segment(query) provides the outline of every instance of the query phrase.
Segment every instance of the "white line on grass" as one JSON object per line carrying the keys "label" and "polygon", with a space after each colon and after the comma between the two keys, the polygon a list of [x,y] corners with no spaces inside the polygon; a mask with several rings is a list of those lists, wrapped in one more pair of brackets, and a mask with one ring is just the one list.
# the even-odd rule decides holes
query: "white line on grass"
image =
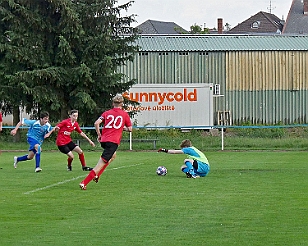
{"label": "white line on grass", "polygon": [[[80,176],[70,179],[58,182],[47,186],[35,189],[34,190],[23,193],[24,194],[26,195],[40,191],[48,189],[56,186],[70,182],[81,178],[85,176],[83,175],[81,176]],[[145,164],[143,163],[139,163],[141,164],[137,164],[126,166],[124,166],[112,168],[110,169],[110,168],[106,170],[106,171],[110,170],[109,171],[114,170],[125,168],[133,167]]]}

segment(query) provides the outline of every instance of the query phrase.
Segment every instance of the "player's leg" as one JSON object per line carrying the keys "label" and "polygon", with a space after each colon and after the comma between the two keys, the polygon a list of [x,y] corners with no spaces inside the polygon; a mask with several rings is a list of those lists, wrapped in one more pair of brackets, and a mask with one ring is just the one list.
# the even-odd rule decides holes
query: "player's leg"
{"label": "player's leg", "polygon": [[68,158],[67,159],[67,169],[68,171],[72,171],[72,164],[74,157],[73,153],[71,152],[73,151],[70,151],[67,153],[66,154]]}
{"label": "player's leg", "polygon": [[184,172],[185,173],[187,178],[195,178],[196,176],[195,169],[194,171],[193,162],[194,164],[193,160],[189,159],[185,159],[184,162],[185,166],[184,164],[181,168],[182,172]]}
{"label": "player's leg", "polygon": [[14,156],[14,168],[17,168],[17,163],[20,162],[21,162],[33,159],[33,158],[35,154],[33,151],[29,151],[29,153],[25,155],[17,157],[18,156]]}
{"label": "player's leg", "polygon": [[31,160],[33,159],[36,153],[35,145],[39,143],[35,140],[31,138],[28,138],[27,141],[29,144],[29,153],[25,155],[17,157],[18,156],[14,156],[14,168],[17,168],[17,163],[20,162],[24,161]]}
{"label": "player's leg", "polygon": [[118,147],[118,145],[114,143],[108,142],[104,143],[101,143],[101,144],[104,149],[103,154],[102,152],[101,159],[103,160],[104,164],[99,170],[95,170],[97,174],[93,180],[93,181],[97,183],[101,175],[105,170],[110,163],[116,158],[116,151]]}
{"label": "player's leg", "polygon": [[[86,178],[80,183],[80,188],[84,190],[86,189],[86,185],[92,180],[96,182],[97,184],[98,180],[98,174],[102,174],[102,173],[106,168],[109,164],[109,162],[112,158],[118,146],[117,144],[108,142],[106,143],[101,143],[102,148],[104,149],[103,152],[96,165],[90,172]],[[104,169],[103,170],[103,171],[100,170]]]}
{"label": "player's leg", "polygon": [[109,164],[110,166],[110,164],[116,157],[116,152],[115,152],[112,157],[109,161],[109,162],[104,164],[104,165],[98,173],[97,175],[97,179],[93,180],[97,183],[99,178],[104,171],[107,167]]}
{"label": "player's leg", "polygon": [[[87,167],[86,164],[85,158],[84,154],[82,150],[78,145],[74,144],[75,145],[73,149],[72,150],[78,153],[79,159],[82,166],[82,170],[85,171],[91,171],[92,169],[91,167]],[[71,143],[73,143],[72,141]]]}
{"label": "player's leg", "polygon": [[82,190],[86,190],[86,187],[88,183],[92,180],[94,180],[97,176],[97,174],[102,167],[103,167],[105,163],[102,159],[103,158],[99,158],[99,159],[95,167],[91,170],[87,176],[79,185]]}
{"label": "player's leg", "polygon": [[36,165],[35,172],[39,172],[42,171],[41,166],[40,168],[41,153],[41,148],[40,144],[36,144],[35,147],[36,152],[35,157],[35,161]]}
{"label": "player's leg", "polygon": [[72,152],[68,146],[69,145],[60,145],[62,146],[58,146],[59,151],[64,154],[68,156],[67,163],[67,169],[68,171],[72,171],[72,162],[74,158],[74,156]]}

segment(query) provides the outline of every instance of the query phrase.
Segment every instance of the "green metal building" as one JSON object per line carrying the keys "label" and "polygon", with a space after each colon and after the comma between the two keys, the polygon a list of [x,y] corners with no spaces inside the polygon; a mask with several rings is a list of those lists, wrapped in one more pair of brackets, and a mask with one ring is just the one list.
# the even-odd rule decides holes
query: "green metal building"
{"label": "green metal building", "polygon": [[130,79],[135,78],[138,84],[175,84],[198,83],[213,83],[215,96],[214,101],[214,123],[219,125],[224,124],[241,124],[247,122],[255,124],[283,124],[308,123],[308,36],[288,36],[276,35],[272,36],[206,35],[149,35],[141,37],[136,41],[140,49],[133,62],[121,67],[121,71]]}

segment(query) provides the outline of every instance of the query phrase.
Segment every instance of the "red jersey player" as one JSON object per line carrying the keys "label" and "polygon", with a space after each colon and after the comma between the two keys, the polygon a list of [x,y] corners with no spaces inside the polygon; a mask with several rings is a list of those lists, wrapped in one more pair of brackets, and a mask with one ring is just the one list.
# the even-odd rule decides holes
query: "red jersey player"
{"label": "red jersey player", "polygon": [[[122,109],[124,99],[123,99],[122,95],[117,95],[112,99],[113,103],[113,109],[103,112],[101,116],[94,123],[96,131],[98,136],[98,140],[101,144],[101,146],[104,150],[96,166],[90,172],[86,178],[80,183],[80,188],[84,190],[86,189],[86,185],[92,180],[97,183],[100,176],[104,171],[109,164],[115,159],[116,155],[116,151],[121,140],[123,130],[132,131],[132,124],[129,116],[127,112]],[[103,122],[103,128],[101,133],[100,131],[100,126]]]}
{"label": "red jersey player", "polygon": [[55,130],[58,131],[57,139],[56,140],[56,144],[61,152],[67,155],[68,157],[67,163],[68,161],[67,169],[68,171],[72,171],[72,162],[74,158],[72,151],[74,151],[78,153],[80,162],[81,162],[83,172],[84,171],[89,171],[93,169],[91,168],[86,166],[86,164],[84,154],[81,148],[73,142],[70,135],[74,131],[78,132],[81,136],[87,140],[88,140],[89,144],[94,147],[95,145],[80,128],[80,127],[77,121],[78,117],[78,110],[71,110],[70,114],[70,118],[64,120],[55,126]]}

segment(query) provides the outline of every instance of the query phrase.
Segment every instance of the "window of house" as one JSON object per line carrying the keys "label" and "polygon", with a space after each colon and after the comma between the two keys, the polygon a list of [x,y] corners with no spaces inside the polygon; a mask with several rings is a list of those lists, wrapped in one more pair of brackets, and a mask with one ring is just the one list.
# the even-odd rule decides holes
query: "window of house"
{"label": "window of house", "polygon": [[251,28],[256,29],[258,29],[260,26],[260,21],[256,21],[252,23]]}

